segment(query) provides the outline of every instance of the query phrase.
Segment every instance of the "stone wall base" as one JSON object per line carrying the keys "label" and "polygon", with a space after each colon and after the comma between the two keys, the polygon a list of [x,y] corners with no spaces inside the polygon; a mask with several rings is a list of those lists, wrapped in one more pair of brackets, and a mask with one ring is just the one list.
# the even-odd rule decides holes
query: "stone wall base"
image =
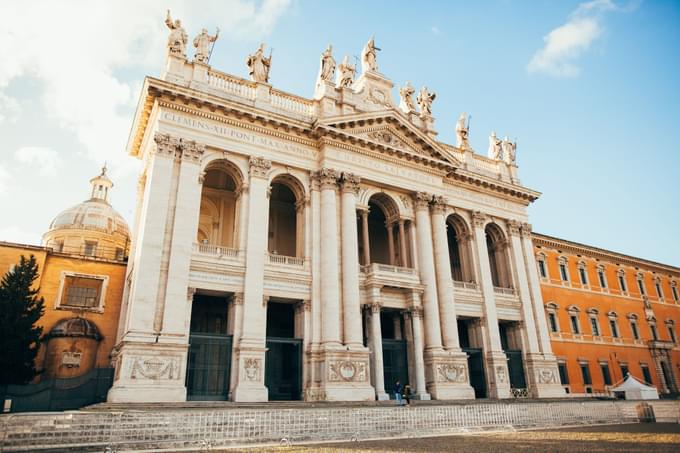
{"label": "stone wall base", "polygon": [[311,363],[319,370],[317,381],[310,388],[305,391],[305,399],[309,401],[374,401],[376,397],[374,388],[370,383],[370,376],[369,353],[367,348],[355,349],[348,350],[343,347],[325,347],[314,353]]}
{"label": "stone wall base", "polygon": [[432,398],[438,400],[469,399],[475,399],[474,389],[469,385],[469,374],[467,362],[467,355],[461,351],[427,351],[424,356],[426,380],[426,384],[429,394],[427,399]]}

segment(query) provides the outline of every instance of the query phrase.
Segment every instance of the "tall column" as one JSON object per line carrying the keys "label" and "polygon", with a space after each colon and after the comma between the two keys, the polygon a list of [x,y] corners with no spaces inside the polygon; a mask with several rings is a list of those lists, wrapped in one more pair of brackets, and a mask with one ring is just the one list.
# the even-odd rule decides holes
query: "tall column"
{"label": "tall column", "polygon": [[416,395],[420,400],[430,400],[430,395],[427,391],[425,372],[425,364],[423,354],[422,318],[423,312],[422,307],[418,306],[418,293],[412,293],[413,304],[410,309],[414,348],[415,387]]}
{"label": "tall column", "polygon": [[359,278],[358,245],[356,214],[356,196],[359,190],[360,178],[350,173],[343,173],[341,186],[342,192],[341,200],[342,230],[342,285],[344,333],[344,345],[350,348],[364,350],[362,335]]}
{"label": "tall column", "polygon": [[320,202],[320,186],[318,178],[311,177],[310,208],[310,223],[308,227],[311,234],[311,253],[310,251],[312,276],[311,289],[311,335],[309,348],[305,353],[309,356],[310,366],[310,385],[305,390],[305,400],[316,400],[321,398],[323,391],[320,387],[322,382],[321,361],[319,353],[321,338],[322,316],[321,291],[321,272],[320,253],[321,249],[320,226],[321,221]]}
{"label": "tall column", "polygon": [[510,396],[510,388],[506,354],[502,351],[495,300],[494,286],[492,280],[490,265],[486,243],[485,225],[487,221],[487,216],[476,210],[473,214],[473,230],[477,261],[479,267],[478,271],[484,304],[483,333],[483,340],[490,398],[506,398]]}
{"label": "tall column", "polygon": [[264,264],[267,240],[268,212],[267,194],[268,190],[268,173],[271,167],[271,162],[261,157],[251,157],[249,163],[250,167],[249,202],[246,247],[245,253],[246,267],[244,282],[244,294],[242,331],[237,351],[237,381],[233,393],[234,401],[245,402],[268,401],[268,392],[264,384],[266,317],[266,309],[263,305]]}
{"label": "tall column", "polygon": [[396,265],[395,258],[394,236],[393,232],[393,228],[394,224],[390,221],[386,221],[385,225],[387,230],[388,243],[389,259],[389,265]]}
{"label": "tall column", "polygon": [[523,254],[526,264],[526,272],[528,279],[533,310],[536,322],[536,327],[538,331],[538,338],[540,349],[545,355],[552,355],[552,351],[549,332],[545,315],[539,279],[538,277],[533,245],[531,235],[531,225],[527,223],[523,223],[520,230]]}
{"label": "tall column", "polygon": [[366,266],[370,265],[370,247],[369,238],[368,219],[369,209],[368,208],[362,209],[360,211],[362,226],[363,255],[364,265]]}
{"label": "tall column", "polygon": [[380,317],[381,305],[379,302],[380,296],[380,287],[375,286],[370,288],[370,339],[370,343],[369,348],[371,352],[371,368],[376,399],[379,400],[389,400],[389,395],[385,392],[384,379],[384,372],[381,325]]}
{"label": "tall column", "polygon": [[243,182],[238,194],[239,206],[238,241],[239,242],[234,241],[233,246],[239,249],[239,253],[244,253],[246,248],[248,225],[248,210],[250,206],[249,201],[249,186],[247,182]]}
{"label": "tall column", "polygon": [[243,293],[236,293],[232,296],[233,312],[233,317],[232,348],[231,355],[232,355],[230,371],[230,398],[232,401],[234,397],[233,395],[234,389],[238,380],[238,353],[240,337],[241,337],[243,317]]}
{"label": "tall column", "polygon": [[405,219],[401,218],[398,221],[399,240],[401,261],[400,264],[403,267],[408,267],[408,260],[406,243],[405,224]]}

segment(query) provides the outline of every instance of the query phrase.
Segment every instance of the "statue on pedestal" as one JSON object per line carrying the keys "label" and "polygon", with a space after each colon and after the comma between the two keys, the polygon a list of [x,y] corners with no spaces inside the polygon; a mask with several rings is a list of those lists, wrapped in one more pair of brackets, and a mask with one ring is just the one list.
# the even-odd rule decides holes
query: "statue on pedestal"
{"label": "statue on pedestal", "polygon": [[413,98],[415,92],[414,88],[408,80],[406,85],[399,89],[400,98],[400,102],[399,107],[403,112],[407,114],[414,113],[416,109]]}
{"label": "statue on pedestal", "polygon": [[319,75],[318,77],[319,81],[323,81],[332,82],[333,78],[335,74],[336,66],[336,62],[332,55],[332,46],[329,44],[326,50],[321,55]]}
{"label": "statue on pedestal", "polygon": [[269,57],[264,56],[265,43],[262,43],[254,54],[249,55],[246,61],[246,63],[249,69],[249,74],[252,81],[263,83],[268,83],[272,54],[271,49]]}
{"label": "statue on pedestal", "polygon": [[194,47],[196,48],[194,60],[202,63],[207,64],[211,53],[210,44],[215,42],[219,36],[219,29],[218,27],[214,36],[209,35],[207,29],[203,28],[201,31],[201,33],[194,38],[193,43]]}
{"label": "statue on pedestal", "polygon": [[506,163],[514,165],[516,160],[516,142],[510,142],[506,135],[501,143],[503,153]]}
{"label": "statue on pedestal", "polygon": [[432,93],[428,92],[427,86],[423,86],[420,91],[418,96],[416,100],[420,108],[420,112],[421,116],[432,116],[432,102],[436,97],[436,93],[432,92]]}
{"label": "statue on pedestal", "polygon": [[365,45],[362,51],[362,72],[373,71],[378,71],[376,56],[378,51],[382,49],[376,47],[374,41],[373,36]]}
{"label": "statue on pedestal", "polygon": [[462,112],[456,124],[455,130],[456,134],[456,146],[461,149],[469,149],[468,135],[469,131],[469,126],[466,125],[466,112]]}
{"label": "statue on pedestal", "polygon": [[343,59],[342,63],[338,67],[338,72],[337,76],[336,87],[351,87],[352,85],[356,70],[356,66],[349,64],[347,54]]}
{"label": "statue on pedestal", "polygon": [[501,160],[502,158],[501,140],[496,137],[495,131],[493,131],[489,137],[489,142],[488,157],[495,160]]}
{"label": "statue on pedestal", "polygon": [[170,10],[167,10],[167,13],[165,23],[170,30],[167,45],[170,54],[177,56],[186,58],[186,46],[188,42],[188,36],[179,19],[173,21],[170,14]]}

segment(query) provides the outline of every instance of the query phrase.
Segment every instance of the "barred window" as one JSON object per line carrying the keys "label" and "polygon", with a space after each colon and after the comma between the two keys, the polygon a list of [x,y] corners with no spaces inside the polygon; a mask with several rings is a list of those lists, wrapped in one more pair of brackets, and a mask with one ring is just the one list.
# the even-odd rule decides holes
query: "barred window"
{"label": "barred window", "polygon": [[61,305],[74,307],[95,308],[99,305],[103,279],[78,276],[66,276],[64,283],[64,296]]}

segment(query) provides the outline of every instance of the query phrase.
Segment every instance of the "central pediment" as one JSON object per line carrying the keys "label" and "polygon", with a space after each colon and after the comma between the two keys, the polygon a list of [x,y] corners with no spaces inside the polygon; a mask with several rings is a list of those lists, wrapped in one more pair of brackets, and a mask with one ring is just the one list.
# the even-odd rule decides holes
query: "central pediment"
{"label": "central pediment", "polygon": [[315,128],[320,132],[324,131],[336,133],[351,139],[373,144],[430,160],[434,160],[455,167],[460,167],[462,163],[436,141],[409,122],[401,112],[392,109],[382,111],[361,113],[323,118],[316,123]]}

